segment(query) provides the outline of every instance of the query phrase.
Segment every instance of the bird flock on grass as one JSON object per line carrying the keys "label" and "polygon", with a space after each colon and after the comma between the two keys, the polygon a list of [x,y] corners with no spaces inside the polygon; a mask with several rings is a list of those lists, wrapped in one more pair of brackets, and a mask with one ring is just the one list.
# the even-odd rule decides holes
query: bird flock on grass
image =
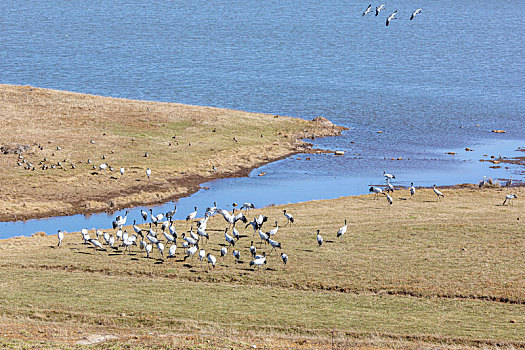
{"label": "bird flock on grass", "polygon": [[[287,265],[289,257],[283,250],[279,237],[282,237],[280,227],[285,227],[292,228],[295,222],[294,216],[285,208],[281,213],[286,222],[284,226],[280,226],[277,219],[272,227],[268,228],[268,217],[262,214],[255,215],[252,220],[248,220],[249,210],[255,209],[254,203],[244,203],[240,207],[234,202],[232,212],[219,208],[217,202],[205,209],[203,218],[198,217],[198,208],[187,214],[185,221],[174,223],[173,218],[177,210],[177,205],[165,213],[154,214],[151,208],[149,212],[141,210],[141,224],[134,220],[132,225],[133,233],[128,233],[124,227],[127,222],[129,211],[115,217],[112,223],[113,233],[100,229],[94,230],[93,238],[87,228],[81,230],[83,244],[92,246],[95,251],[109,251],[120,252],[124,255],[137,254],[137,249],[146,259],[151,259],[155,256],[163,261],[175,261],[183,262],[196,259],[200,263],[207,262],[208,268],[214,268],[220,262],[226,265],[228,260],[233,263],[244,264],[242,258],[246,257],[250,267],[259,270],[268,263],[275,250],[279,249],[281,263]],[[373,186],[368,190],[375,194],[374,200],[380,195],[384,195],[389,205],[393,204],[392,194],[396,190],[391,181],[396,179],[395,175],[382,171],[387,185],[384,188]],[[208,228],[209,219],[218,214],[225,220],[224,226]],[[348,220],[343,218],[344,224],[334,233],[340,241],[348,231]],[[219,236],[223,232],[224,240],[217,246],[209,246],[210,234]],[[320,229],[317,229],[314,236],[320,250],[325,241]],[[438,202],[446,196],[433,184],[432,189],[436,196]],[[516,194],[508,194],[502,205],[512,205],[512,200],[517,199]],[[59,230],[57,234],[59,248],[62,244],[65,231]],[[412,198],[415,194],[416,190],[412,182],[408,189]],[[246,243],[251,240],[249,247]]]}
{"label": "bird flock on grass", "polygon": [[[384,9],[386,9],[387,4],[382,4],[376,7],[374,12],[373,8],[371,3],[365,10],[362,14],[363,17],[370,13],[370,14],[375,13],[376,17],[380,15],[380,12]],[[387,16],[386,22],[386,26],[389,26],[392,20],[397,19],[398,10],[396,10]],[[409,20],[412,21],[416,16],[417,15],[422,12],[422,8],[417,8],[416,10],[412,11]]]}

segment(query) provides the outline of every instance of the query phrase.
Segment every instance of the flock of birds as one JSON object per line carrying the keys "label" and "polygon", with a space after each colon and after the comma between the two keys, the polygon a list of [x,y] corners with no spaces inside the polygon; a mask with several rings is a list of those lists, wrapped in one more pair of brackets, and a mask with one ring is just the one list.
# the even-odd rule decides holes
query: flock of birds
{"label": "flock of birds", "polygon": [[[396,10],[388,16],[386,20],[386,26],[389,26],[390,22],[395,19],[397,19],[397,15],[398,11]],[[383,9],[385,9],[386,5],[384,4],[379,5],[381,6],[375,7],[375,16],[378,16]],[[410,20],[413,20],[422,10],[423,9],[419,8],[417,9],[411,13]],[[372,4],[370,4],[363,13],[362,16],[365,16],[370,13],[373,13],[374,11],[372,8]]]}
{"label": "flock of birds", "polygon": [[[129,234],[123,227],[127,224],[128,210],[124,216],[118,215],[112,223],[114,235],[100,229],[95,231],[96,237],[91,237],[87,228],[81,230],[82,239],[84,244],[91,244],[97,252],[99,250],[106,251],[110,248],[116,251],[123,247],[123,254],[131,253],[133,246],[137,246],[149,259],[153,253],[154,247],[159,253],[159,258],[163,259],[167,249],[166,259],[175,258],[178,247],[184,249],[183,260],[197,256],[200,261],[207,260],[208,264],[215,268],[218,258],[210,252],[214,250],[220,252],[220,258],[226,258],[229,249],[233,249],[232,254],[236,262],[241,263],[241,248],[237,249],[239,240],[247,235],[241,235],[236,225],[242,225],[241,230],[252,228],[252,238],[257,235],[259,239],[259,251],[263,247],[268,247],[269,251],[259,252],[253,240],[243,255],[249,252],[251,267],[260,269],[263,265],[267,264],[267,259],[275,249],[282,249],[282,245],[276,238],[279,231],[278,221],[274,221],[276,225],[269,230],[263,228],[269,217],[261,214],[248,221],[247,216],[249,209],[256,209],[253,203],[245,203],[237,210],[238,205],[234,202],[232,212],[218,207],[215,201],[213,205],[207,208],[203,218],[197,219],[198,210],[197,206],[186,217],[186,222],[191,223],[190,229],[179,235],[173,221],[177,206],[165,213],[154,214],[152,209],[147,212],[141,209],[142,224],[137,224],[135,219],[132,226],[135,233]],[[207,253],[204,247],[205,243],[209,240],[211,231],[218,231],[208,229],[208,222],[211,217],[220,214],[226,222],[226,227],[217,230],[224,233],[224,242],[216,249],[211,248]],[[394,202],[390,193],[396,191],[390,181],[396,179],[395,175],[382,171],[386,184],[385,188],[374,186],[370,187],[369,191],[375,194],[375,200],[380,194],[384,195],[390,205]],[[282,214],[286,220],[285,226],[294,224],[295,218],[285,209]],[[346,218],[344,224],[336,233],[337,238],[342,238],[346,233],[348,228]],[[315,237],[319,247],[323,245],[324,239],[318,229]],[[438,201],[445,196],[434,184],[433,191],[436,195]],[[514,194],[508,194],[503,204],[512,204],[512,200],[518,197]],[[58,230],[58,248],[62,243],[64,236],[64,231]],[[281,260],[286,265],[288,261],[288,255],[281,251]],[[409,188],[411,197],[415,195],[416,189],[412,182]]]}
{"label": "flock of birds", "polygon": [[[242,237],[236,225],[241,222],[245,229],[251,226],[253,233],[252,237],[257,234],[260,239],[260,247],[266,245],[271,250],[260,253],[252,240],[249,248],[250,266],[259,269],[267,263],[267,259],[275,249],[282,249],[281,243],[275,239],[279,229],[278,221],[269,231],[263,230],[264,224],[268,221],[268,217],[262,214],[248,221],[245,214],[256,207],[251,203],[244,203],[236,213],[237,203],[233,204],[234,208],[232,212],[217,207],[217,202],[213,205],[207,208],[203,218],[197,220],[197,207],[186,216],[186,221],[193,223],[188,233],[184,232],[179,236],[175,227],[173,219],[178,207],[165,213],[154,214],[152,209],[148,212],[141,210],[143,222],[139,225],[134,219],[133,226],[134,233],[130,234],[122,228],[127,224],[128,210],[124,216],[118,215],[112,223],[114,235],[100,229],[95,231],[96,237],[91,237],[87,228],[81,230],[83,243],[92,245],[96,251],[119,250],[123,247],[123,254],[131,253],[133,246],[138,246],[148,259],[152,256],[154,248],[159,252],[159,257],[163,260],[167,249],[166,259],[175,258],[178,247],[184,249],[183,260],[197,256],[200,261],[206,260],[211,267],[215,268],[217,257],[203,248],[205,244],[209,239],[211,230],[207,230],[208,219],[218,213],[223,217],[227,224],[224,230],[224,243],[219,247],[220,257],[223,258],[227,256],[229,248],[235,248]],[[283,215],[286,220],[285,226],[294,224],[295,219],[289,212],[283,209]],[[241,250],[233,249],[232,254],[236,262],[241,262]],[[62,243],[64,236],[64,231],[58,230],[58,248]],[[281,251],[280,257],[285,266],[288,261],[288,255]],[[346,220],[344,230],[339,230],[338,237],[346,232]],[[322,243],[322,237],[318,236],[318,242]],[[179,239],[180,245],[176,244]]]}
{"label": "flock of birds", "polygon": [[[377,199],[380,194],[384,195],[390,205],[394,204],[393,203],[393,199],[390,193],[393,193],[395,190],[394,186],[390,182],[391,180],[396,178],[395,175],[383,171],[383,175],[386,181],[386,185],[385,188],[375,186],[371,186],[368,191],[375,194],[375,199]],[[443,193],[437,189],[435,183],[432,188],[437,197],[437,200],[444,197]],[[411,196],[412,197],[416,194],[416,189],[414,186],[413,181],[409,188]]]}

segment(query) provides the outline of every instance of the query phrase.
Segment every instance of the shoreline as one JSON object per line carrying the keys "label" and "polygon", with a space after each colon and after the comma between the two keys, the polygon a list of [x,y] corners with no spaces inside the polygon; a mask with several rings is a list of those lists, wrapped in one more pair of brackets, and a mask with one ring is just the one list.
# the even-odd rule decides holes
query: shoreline
{"label": "shoreline", "polygon": [[[335,125],[321,116],[309,121],[299,118],[162,102],[130,100],[22,86],[0,85],[0,102],[4,106],[0,112],[7,117],[5,127],[0,134],[2,153],[0,157],[0,174],[5,180],[0,186],[0,221],[6,223],[73,215],[85,215],[115,211],[125,208],[156,205],[186,197],[198,191],[203,183],[218,179],[248,176],[253,169],[311,149],[313,145],[303,140],[339,135],[348,128]],[[109,172],[91,168],[100,162],[113,165],[116,171],[111,176]],[[57,169],[39,170],[42,162],[49,165],[52,159]],[[22,165],[31,164],[34,170],[22,170],[19,153],[24,157]],[[145,179],[145,168],[151,168],[153,172],[151,181]],[[118,172],[121,166],[127,171],[122,177]],[[101,156],[105,160],[94,160]]]}

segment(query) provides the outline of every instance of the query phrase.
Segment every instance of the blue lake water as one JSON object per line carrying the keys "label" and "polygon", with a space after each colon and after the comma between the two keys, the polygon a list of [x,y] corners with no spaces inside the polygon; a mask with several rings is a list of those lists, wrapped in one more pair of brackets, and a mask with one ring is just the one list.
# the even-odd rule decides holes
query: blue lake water
{"label": "blue lake water", "polygon": [[[437,2],[405,1],[386,2],[387,8],[378,16],[361,14],[369,3],[327,1],[193,1],[189,2],[99,1],[90,2],[20,1],[0,1],[0,83],[28,85],[109,96],[213,106],[309,118],[320,115],[351,129],[342,136],[315,140],[315,146],[347,151],[345,156],[301,155],[302,160],[287,159],[256,169],[249,178],[214,181],[206,186],[211,187],[179,202],[180,213],[195,205],[208,206],[215,200],[221,203],[251,201],[259,206],[363,193],[369,184],[381,182],[383,169],[397,174],[401,186],[413,181],[421,185],[476,182],[484,175],[495,177],[524,177],[519,168],[488,169],[489,163],[479,163],[482,154],[461,151],[467,146],[485,154],[510,155],[525,140],[525,49],[522,20],[525,14],[525,2],[484,1],[473,6],[472,2],[446,0]],[[0,225],[0,238],[39,231],[54,232],[58,229],[75,230],[83,227],[108,226],[108,216],[102,214]],[[387,28],[384,19],[394,10],[398,10],[398,18]],[[411,12],[420,6],[423,10],[412,22],[408,20]],[[505,129],[507,134],[492,134],[491,129]],[[455,157],[443,153],[454,150],[459,153]],[[256,177],[259,171],[266,171],[268,176]],[[385,160],[392,157],[403,157],[401,161]]]}

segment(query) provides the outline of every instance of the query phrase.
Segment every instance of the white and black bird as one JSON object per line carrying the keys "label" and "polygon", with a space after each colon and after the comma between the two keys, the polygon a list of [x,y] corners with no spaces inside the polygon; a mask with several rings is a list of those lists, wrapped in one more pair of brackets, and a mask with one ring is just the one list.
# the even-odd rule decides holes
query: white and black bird
{"label": "white and black bird", "polygon": [[166,212],[165,216],[169,219],[171,220],[175,214],[177,210],[177,206],[175,203],[174,208],[174,209],[167,212]]}
{"label": "white and black bird", "polygon": [[260,269],[260,267],[264,264],[266,264],[266,257],[264,253],[264,256],[256,258],[250,262],[250,266],[254,266],[254,270],[256,268]]}
{"label": "white and black bird", "polygon": [[193,220],[196,217],[197,213],[197,207],[194,207],[194,211],[188,214],[186,218],[186,222],[187,221]]}
{"label": "white and black bird", "polygon": [[261,237],[261,245],[264,242],[268,242],[269,236],[261,230],[259,230],[258,232],[259,234],[260,239]]}
{"label": "white and black bird", "polygon": [[385,8],[385,4],[381,4],[378,8],[377,6],[376,9],[375,16],[378,16],[381,10]]}
{"label": "white and black bird", "polygon": [[410,20],[413,20],[416,15],[420,13],[421,13],[422,9],[420,8],[416,9],[411,15]]}
{"label": "white and black bird", "polygon": [[175,253],[177,248],[176,244],[172,244],[174,245],[171,245],[168,251],[168,255],[167,258],[173,258],[175,257]]}
{"label": "white and black bird", "polygon": [[208,252],[207,257],[208,263],[211,263],[213,268],[215,268],[215,265],[217,260],[215,256],[209,253]]}
{"label": "white and black bird", "polygon": [[238,241],[240,238],[240,234],[239,232],[235,227],[234,225],[232,228],[232,234],[234,238]]}
{"label": "white and black bird", "polygon": [[123,176],[125,172],[125,168],[121,167],[120,170],[121,176]]}
{"label": "white and black bird", "polygon": [[369,188],[369,192],[374,193],[375,193],[375,195],[374,199],[378,199],[377,198],[379,194],[383,194],[383,190],[381,188],[372,186],[372,187]]}
{"label": "white and black bird", "polygon": [[288,261],[288,257],[287,254],[281,253],[281,258],[283,262],[284,265],[286,265]]}
{"label": "white and black bird", "polygon": [[288,214],[286,209],[284,210],[283,211],[283,215],[286,217],[287,221],[287,222],[285,226],[289,224],[287,223],[290,223],[290,225],[294,223],[294,219],[292,215],[289,212]]}
{"label": "white and black bird", "polygon": [[120,215],[116,217],[115,221],[118,227],[121,227],[125,225],[126,223],[129,212],[130,211],[126,211],[125,216],[120,216]]}
{"label": "white and black bird", "polygon": [[221,257],[222,257],[226,256],[227,252],[227,248],[226,247],[222,247],[220,251],[221,255]]}
{"label": "white and black bird", "polygon": [[251,241],[251,245],[249,249],[250,249],[250,253],[254,258],[256,254],[256,248],[253,243],[253,241]]}
{"label": "white and black bird", "polygon": [[97,248],[101,250],[106,251],[106,250],[98,240],[94,239],[90,239],[89,241],[95,248],[96,251],[97,249]]}
{"label": "white and black bird", "polygon": [[323,238],[320,234],[320,230],[317,230],[317,237],[316,235],[317,242],[319,246],[323,246],[322,245],[324,241]]}
{"label": "white and black bird", "polygon": [[389,181],[387,177],[386,184],[387,188],[386,189],[387,192],[391,192],[393,193],[395,189],[393,185],[389,182]]}
{"label": "white and black bird", "polygon": [[157,242],[156,244],[157,248],[159,251],[161,255],[162,258],[163,256],[164,248],[165,248],[163,243],[161,242]]}
{"label": "white and black bird", "polygon": [[61,247],[60,246],[64,238],[64,232],[62,230],[58,230],[57,236],[58,238],[58,243],[57,247]]}
{"label": "white and black bird", "polygon": [[267,233],[269,237],[271,237],[277,234],[279,228],[278,223],[278,221],[275,221],[275,227],[268,232]]}
{"label": "white and black bird", "polygon": [[[386,179],[391,180],[396,178],[395,175],[388,173],[387,174],[384,170],[383,173],[383,175]],[[394,12],[394,13],[398,13],[396,12],[398,11]]]}
{"label": "white and black bird", "polygon": [[186,254],[184,258],[185,261],[188,257],[192,258],[197,251],[199,246],[195,245],[187,249]]}
{"label": "white and black bird", "polygon": [[238,263],[239,259],[240,261],[240,252],[238,250],[234,250],[233,253],[233,255]]}
{"label": "white and black bird", "polygon": [[512,204],[512,200],[518,198],[517,195],[513,194],[508,194],[510,195],[506,195],[506,197],[503,203],[504,206],[507,202],[508,200],[509,205]]}
{"label": "white and black bird", "polygon": [[365,15],[372,12],[371,7],[372,9],[372,4],[370,4],[363,13],[362,16],[366,16]]}
{"label": "white and black bird", "polygon": [[340,238],[346,234],[347,230],[347,221],[345,218],[344,223],[345,223],[344,226],[343,226],[339,229],[337,233],[337,237]]}
{"label": "white and black bird", "polygon": [[202,249],[199,251],[198,258],[200,261],[204,261],[202,260],[206,257],[206,253],[204,249]]}
{"label": "white and black bird", "polygon": [[[391,14],[387,19],[386,22],[386,26],[389,26],[390,22],[392,21],[390,20],[397,19],[396,17],[395,17],[397,13],[397,10]],[[389,173],[388,175],[390,175]]]}
{"label": "white and black bird", "polygon": [[249,210],[247,209],[255,209],[255,207],[253,203],[246,202],[241,206],[241,210],[244,209],[247,211]]}
{"label": "white and black bird", "polygon": [[276,241],[269,238],[268,239],[268,243],[271,245],[272,249],[273,250],[277,248],[281,249],[281,243]]}
{"label": "white and black bird", "polygon": [[411,197],[415,195],[416,190],[414,186],[413,182],[412,182],[409,189],[410,191]]}
{"label": "white and black bird", "polygon": [[150,168],[147,168],[146,173],[148,179],[149,181],[152,172]]}
{"label": "white and black bird", "polygon": [[148,216],[147,212],[143,210],[141,210],[141,215],[143,219],[143,223],[144,222],[147,220]]}
{"label": "white and black bird", "polygon": [[228,229],[227,227],[225,230],[225,239],[227,243],[231,246],[235,246],[235,242],[234,238],[227,233]]}
{"label": "white and black bird", "polygon": [[150,258],[150,254],[152,251],[152,244],[146,244],[145,249],[147,256],[148,260]]}
{"label": "white and black bird", "polygon": [[394,204],[393,203],[393,198],[387,193],[385,193],[386,197],[387,200],[390,205]]}
{"label": "white and black bird", "polygon": [[433,190],[436,195],[437,195],[438,200],[439,202],[439,198],[442,197],[444,198],[444,196],[442,192],[437,189],[435,183],[433,186]]}

